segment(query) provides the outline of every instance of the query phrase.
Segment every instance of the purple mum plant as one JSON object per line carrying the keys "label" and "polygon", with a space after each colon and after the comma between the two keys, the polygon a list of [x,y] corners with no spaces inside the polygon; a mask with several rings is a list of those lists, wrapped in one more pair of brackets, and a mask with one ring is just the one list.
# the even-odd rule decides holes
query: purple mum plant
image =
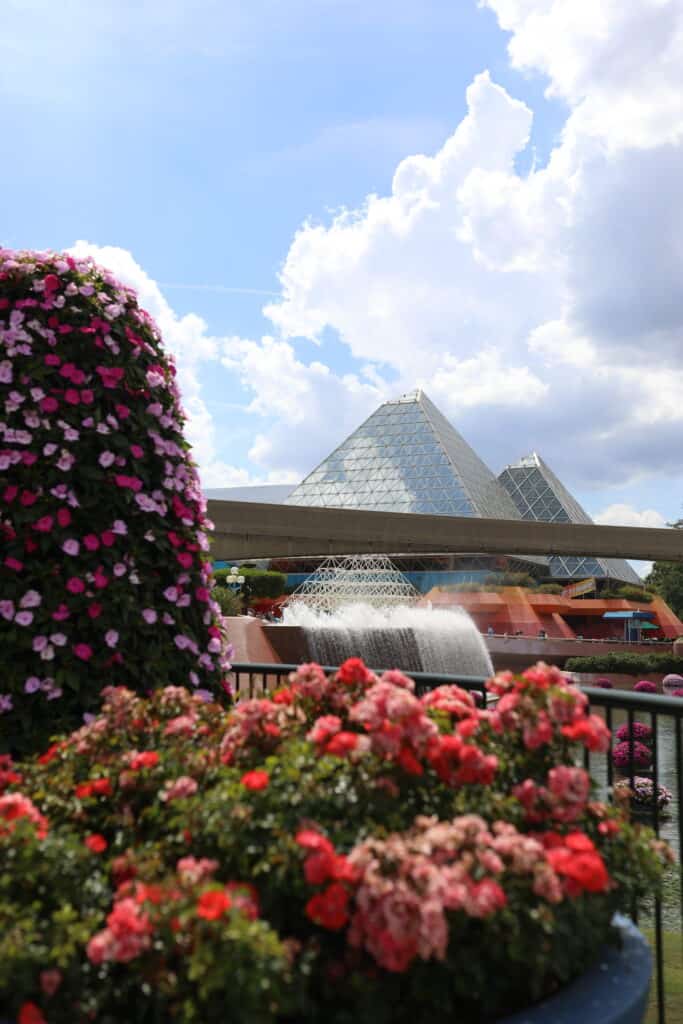
{"label": "purple mum plant", "polygon": [[642,680],[635,684],[634,689],[635,692],[648,693],[657,693],[657,686],[654,682],[647,680]]}
{"label": "purple mum plant", "polygon": [[631,762],[634,768],[644,769],[649,767],[652,762],[652,754],[648,747],[642,743],[634,740],[634,741],[619,742],[614,748],[612,754],[613,763],[617,769],[624,772],[629,770]]}
{"label": "purple mum plant", "polygon": [[628,724],[621,725],[616,731],[615,736],[618,741],[626,741],[630,739],[635,740],[647,745],[652,744],[652,728],[646,724],[635,720],[630,728]]}

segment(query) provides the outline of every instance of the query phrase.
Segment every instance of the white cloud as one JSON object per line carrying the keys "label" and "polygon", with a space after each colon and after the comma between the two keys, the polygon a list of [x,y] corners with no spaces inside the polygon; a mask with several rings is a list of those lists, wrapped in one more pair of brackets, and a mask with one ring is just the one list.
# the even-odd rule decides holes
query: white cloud
{"label": "white cloud", "polygon": [[288,342],[265,337],[258,341],[235,338],[225,340],[223,346],[223,365],[238,374],[244,387],[255,393],[248,411],[276,419],[271,429],[257,432],[248,455],[254,462],[297,482],[321,457],[325,455],[377,405],[389,395],[382,391],[379,379],[363,380],[355,374],[337,375],[321,362],[315,361],[305,364],[297,358],[293,346]]}
{"label": "white cloud", "polygon": [[615,503],[593,516],[594,522],[603,525],[617,525],[650,528],[659,528],[666,527],[667,523],[662,515],[654,509],[644,509],[640,510],[627,503]]}

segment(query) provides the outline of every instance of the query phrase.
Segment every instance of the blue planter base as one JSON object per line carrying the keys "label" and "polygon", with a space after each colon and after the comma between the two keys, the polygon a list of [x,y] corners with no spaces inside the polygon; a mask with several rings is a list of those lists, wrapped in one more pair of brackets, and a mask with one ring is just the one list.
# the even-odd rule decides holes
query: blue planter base
{"label": "blue planter base", "polygon": [[613,922],[622,936],[622,947],[606,947],[595,966],[553,996],[532,1007],[501,1019],[500,1024],[614,1024],[642,1024],[647,1005],[652,967],[652,955],[646,940],[630,920],[617,914]]}

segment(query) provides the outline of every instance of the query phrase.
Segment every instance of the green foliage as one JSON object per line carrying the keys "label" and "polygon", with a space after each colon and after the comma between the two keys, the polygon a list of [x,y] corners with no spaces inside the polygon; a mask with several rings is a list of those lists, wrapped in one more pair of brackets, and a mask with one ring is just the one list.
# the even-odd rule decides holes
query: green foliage
{"label": "green foliage", "polygon": [[602,589],[599,596],[602,598],[621,598],[635,603],[648,604],[653,601],[654,596],[648,589],[631,584],[624,584],[616,585],[612,584],[607,587]]}
{"label": "green foliage", "polygon": [[644,676],[650,673],[683,673],[683,658],[676,656],[671,653],[661,653],[642,654],[627,652],[608,652],[600,655],[584,657],[573,657],[568,659],[565,665],[567,671],[588,673],[609,672]]}
{"label": "green foliage", "polygon": [[239,594],[235,592],[228,587],[217,584],[212,591],[212,596],[220,608],[221,612],[224,616],[237,616],[242,613],[243,605],[243,601]]}
{"label": "green foliage", "polygon": [[557,595],[561,594],[563,589],[562,585],[557,583],[545,583],[534,587],[534,591],[538,593]]}
{"label": "green foliage", "polygon": [[515,587],[530,588],[535,586],[537,582],[533,576],[528,573],[520,572],[503,572],[489,573],[484,580],[485,588],[496,587]]}
{"label": "green foliage", "polygon": [[683,563],[673,563],[656,561],[653,565],[652,569],[646,580],[647,585],[662,598],[679,618],[683,618]]}

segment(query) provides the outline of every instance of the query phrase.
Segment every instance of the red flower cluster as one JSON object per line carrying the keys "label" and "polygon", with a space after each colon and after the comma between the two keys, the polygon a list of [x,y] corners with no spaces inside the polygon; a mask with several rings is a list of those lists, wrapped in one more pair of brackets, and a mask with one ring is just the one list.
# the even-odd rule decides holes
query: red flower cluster
{"label": "red flower cluster", "polygon": [[29,798],[19,793],[6,793],[0,797],[0,836],[7,835],[14,830],[18,821],[24,819],[30,821],[35,827],[36,836],[40,839],[44,839],[47,835],[49,827],[47,819],[41,814]]}
{"label": "red flower cluster", "polygon": [[539,786],[530,778],[513,788],[513,794],[523,806],[527,822],[534,823],[550,820],[566,824],[576,821],[585,811],[590,793],[590,778],[587,772],[580,768],[561,765],[548,772],[547,786]]}
{"label": "red flower cluster", "polygon": [[330,841],[315,829],[303,828],[296,834],[296,843],[309,853],[304,862],[304,875],[309,885],[323,885],[327,882],[326,888],[309,899],[305,909],[306,915],[315,923],[329,930],[339,930],[349,921],[348,910],[349,892],[343,883],[353,883],[358,875],[345,856],[336,853]]}
{"label": "red flower cluster", "polygon": [[268,787],[270,778],[267,772],[260,770],[253,770],[245,773],[240,780],[242,786],[249,790],[256,791],[262,790]]}
{"label": "red flower cluster", "polygon": [[111,796],[113,791],[109,778],[98,778],[78,784],[75,788],[75,794],[78,799],[84,799],[93,796]]}
{"label": "red flower cluster", "polygon": [[547,860],[555,872],[563,878],[565,892],[571,897],[587,892],[598,893],[607,891],[611,887],[612,883],[603,860],[591,839],[582,832],[576,831],[563,836],[553,833],[547,833],[541,837],[546,850]]}

